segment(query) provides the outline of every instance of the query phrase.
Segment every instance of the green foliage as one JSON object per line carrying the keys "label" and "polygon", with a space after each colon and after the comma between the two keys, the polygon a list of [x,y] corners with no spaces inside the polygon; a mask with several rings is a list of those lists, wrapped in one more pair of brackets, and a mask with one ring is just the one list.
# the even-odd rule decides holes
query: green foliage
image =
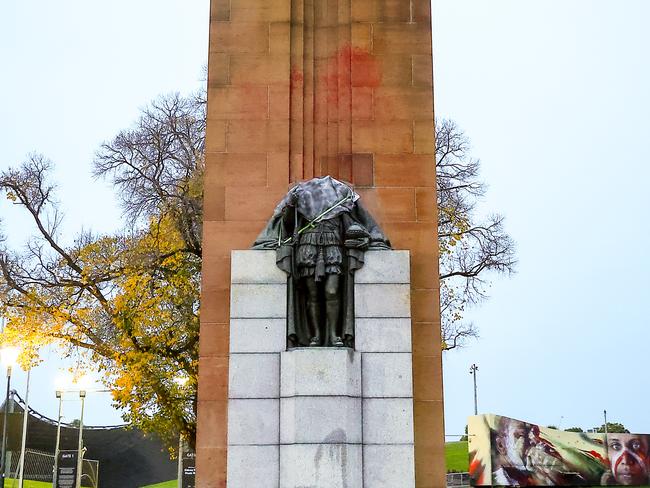
{"label": "green foliage", "polygon": [[466,472],[469,470],[468,447],[468,441],[459,441],[457,442],[449,442],[445,443],[445,456],[447,472]]}
{"label": "green foliage", "polygon": [[583,433],[585,431],[580,427],[571,427],[564,430],[567,432]]}
{"label": "green foliage", "polygon": [[596,433],[605,433],[606,431],[609,433],[630,433],[630,431],[626,429],[624,425],[620,423],[612,422],[607,422],[607,431],[605,428],[605,424],[603,424],[599,427],[594,428]]}

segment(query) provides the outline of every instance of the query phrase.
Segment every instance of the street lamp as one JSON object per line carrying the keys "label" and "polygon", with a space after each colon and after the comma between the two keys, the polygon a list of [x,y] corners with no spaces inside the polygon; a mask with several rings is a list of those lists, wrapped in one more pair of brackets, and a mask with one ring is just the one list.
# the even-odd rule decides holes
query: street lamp
{"label": "street lamp", "polygon": [[3,418],[3,424],[2,441],[0,453],[1,457],[0,462],[0,472],[1,470],[0,480],[2,480],[2,486],[4,486],[6,457],[7,439],[8,405],[9,403],[10,388],[12,369],[16,363],[20,352],[18,348],[11,346],[5,346],[0,351],[0,360],[7,370],[7,382]]}
{"label": "street lamp", "polygon": [[26,450],[27,428],[28,421],[29,415],[29,401],[30,383],[31,369],[27,369],[27,373],[26,394],[24,403],[23,418],[22,434],[21,449],[19,465],[19,483],[18,488],[23,488],[24,478],[24,470]]}
{"label": "street lamp", "polygon": [[478,416],[477,399],[477,383],[476,378],[478,369],[479,369],[477,365],[475,363],[471,365],[469,373],[473,375],[474,397],[474,414]]}
{"label": "street lamp", "polygon": [[63,393],[78,392],[81,400],[81,409],[78,440],[77,467],[77,474],[75,484],[76,488],[81,487],[82,456],[84,451],[83,446],[83,420],[85,400],[87,389],[90,385],[90,378],[85,374],[80,377],[75,378],[68,374],[64,374],[56,378],[55,383],[57,388],[56,393],[56,397],[59,401],[55,455],[53,481],[53,486],[56,486],[58,475],[58,464],[60,447],[62,412]]}
{"label": "street lamp", "polygon": [[[183,466],[183,458],[184,444],[182,434],[179,434],[178,462],[177,469],[178,478],[177,487],[182,488],[183,480],[182,481]],[[187,385],[189,381],[189,377],[183,374],[178,374],[172,379],[177,386],[182,389]]]}
{"label": "street lamp", "polygon": [[83,425],[84,407],[86,394],[86,390],[79,390],[79,396],[81,400],[81,410],[79,428],[78,445],[77,462],[76,485],[75,483],[76,488],[81,488],[81,483],[83,463],[83,458],[82,460],[83,452]]}
{"label": "street lamp", "polygon": [[54,467],[53,480],[53,486],[56,487],[57,485],[58,469],[58,462],[60,446],[60,437],[61,427],[62,411],[63,391],[57,389],[56,393],[56,397],[59,401],[58,413],[57,424],[57,431],[55,451]]}

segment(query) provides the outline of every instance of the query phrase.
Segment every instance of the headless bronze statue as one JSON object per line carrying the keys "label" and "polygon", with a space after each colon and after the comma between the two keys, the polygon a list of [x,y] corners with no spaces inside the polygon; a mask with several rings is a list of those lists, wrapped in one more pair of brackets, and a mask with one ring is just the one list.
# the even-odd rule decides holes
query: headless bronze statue
{"label": "headless bronze statue", "polygon": [[275,249],[277,253],[277,265],[289,275],[287,333],[289,347],[354,347],[354,272],[363,266],[363,253],[369,249],[390,249],[390,244],[372,218],[358,202],[359,197],[351,187],[326,175],[294,186],[277,207],[272,218],[254,244],[254,249]]}

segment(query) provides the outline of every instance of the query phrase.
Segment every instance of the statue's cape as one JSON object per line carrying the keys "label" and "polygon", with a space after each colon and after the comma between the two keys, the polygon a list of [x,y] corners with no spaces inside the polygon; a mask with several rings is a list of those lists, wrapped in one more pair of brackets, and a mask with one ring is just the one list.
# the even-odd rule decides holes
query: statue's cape
{"label": "statue's cape", "polygon": [[[375,220],[365,209],[359,200],[357,201],[352,209],[345,214],[350,220],[359,224],[368,231],[370,243],[367,249],[371,250],[391,249],[391,243]],[[290,226],[286,226],[282,213],[270,219],[265,227],[258,236],[252,246],[252,249],[265,250],[277,250],[280,246],[280,242],[293,235],[293,230]]]}
{"label": "statue's cape", "polygon": [[374,219],[365,209],[359,200],[359,196],[347,185],[329,176],[321,177],[298,184],[288,192],[276,208],[272,217],[254,242],[252,249],[278,249],[282,241],[292,236],[294,228],[294,208],[304,220],[310,221],[330,208],[345,199],[345,201],[327,213],[326,218],[330,219],[342,214],[346,214],[346,219],[360,225],[368,232],[370,241],[368,249],[391,249],[390,242]]}

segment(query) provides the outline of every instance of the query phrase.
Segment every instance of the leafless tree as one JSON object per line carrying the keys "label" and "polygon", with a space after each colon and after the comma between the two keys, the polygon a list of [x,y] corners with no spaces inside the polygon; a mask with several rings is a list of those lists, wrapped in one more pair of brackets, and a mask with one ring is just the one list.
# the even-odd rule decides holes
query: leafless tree
{"label": "leafless tree", "polygon": [[442,332],[443,348],[448,350],[464,346],[468,340],[478,337],[478,329],[475,324],[463,321],[463,317],[466,307],[476,304],[487,298],[486,289],[490,277],[499,274],[509,274],[515,271],[517,262],[514,242],[504,229],[504,217],[495,213],[482,220],[477,216],[476,205],[485,194],[486,186],[480,179],[480,161],[471,157],[469,140],[452,120],[436,121],[436,157],[440,260]]}
{"label": "leafless tree", "polygon": [[109,177],[118,189],[125,215],[132,222],[161,215],[172,216],[186,241],[187,251],[200,257],[202,250],[201,240],[202,220],[202,184],[206,119],[205,114],[205,99],[203,94],[186,97],[176,94],[158,98],[143,110],[139,119],[133,128],[121,131],[112,141],[104,143],[97,152],[94,164],[96,177]]}

